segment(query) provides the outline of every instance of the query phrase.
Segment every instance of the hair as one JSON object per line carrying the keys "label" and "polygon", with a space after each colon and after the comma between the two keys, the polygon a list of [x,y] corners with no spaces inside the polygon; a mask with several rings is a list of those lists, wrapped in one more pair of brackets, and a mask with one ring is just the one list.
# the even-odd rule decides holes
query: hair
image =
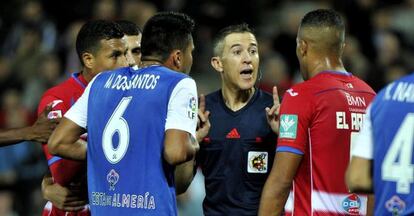
{"label": "hair", "polygon": [[329,9],[320,9],[309,12],[303,18],[301,22],[299,34],[302,36],[312,39],[315,43],[319,43],[317,47],[320,52],[326,51],[332,54],[335,53],[341,55],[344,46],[343,46],[345,39],[345,26],[343,21],[341,17],[338,13],[333,10]]}
{"label": "hair", "polygon": [[158,58],[163,62],[167,60],[171,52],[176,49],[184,51],[192,40],[192,33],[194,29],[195,24],[194,20],[187,15],[182,13],[174,12],[160,12],[155,15],[148,20],[144,27],[142,34],[141,51],[142,55],[142,59],[145,60],[147,56],[152,56]]}
{"label": "hair", "polygon": [[82,53],[88,52],[94,54],[99,50],[100,46],[100,40],[121,39],[124,34],[120,28],[119,25],[114,22],[110,21],[102,20],[93,20],[95,21],[90,21],[84,24],[80,30],[77,36],[76,41],[76,50],[81,63],[84,64],[82,57]]}
{"label": "hair", "polygon": [[138,25],[133,22],[125,20],[118,20],[120,21],[116,21],[116,22],[120,27],[124,34],[130,36],[137,36],[141,34],[142,32]]}
{"label": "hair", "polygon": [[223,50],[223,42],[226,36],[227,36],[233,33],[244,33],[246,32],[254,34],[253,30],[245,23],[240,23],[242,24],[231,25],[224,28],[219,31],[216,36],[213,40],[213,50],[214,56],[219,56],[222,54]]}
{"label": "hair", "polygon": [[307,13],[303,18],[301,22],[301,27],[333,27],[339,30],[344,30],[345,26],[343,21],[341,17],[336,11],[329,9],[318,9]]}

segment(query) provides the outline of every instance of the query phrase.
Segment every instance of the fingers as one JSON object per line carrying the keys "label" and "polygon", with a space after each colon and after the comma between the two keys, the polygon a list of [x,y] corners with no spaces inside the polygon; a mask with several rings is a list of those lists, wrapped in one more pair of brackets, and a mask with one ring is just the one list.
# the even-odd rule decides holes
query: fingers
{"label": "fingers", "polygon": [[203,121],[204,127],[206,127],[210,128],[210,123],[209,119],[210,111],[207,111],[204,113],[205,121]]}
{"label": "fingers", "polygon": [[279,97],[278,93],[277,86],[274,86],[273,89],[273,99],[274,105],[279,104],[280,104]]}
{"label": "fingers", "polygon": [[205,112],[205,103],[206,105],[205,101],[205,97],[204,94],[201,94],[199,98],[199,111],[203,113]]}
{"label": "fingers", "polygon": [[47,118],[48,113],[52,110],[53,106],[52,108],[53,103],[49,103],[44,110],[43,109],[42,115],[45,115]]}
{"label": "fingers", "polygon": [[269,116],[270,117],[275,116],[276,112],[279,108],[281,106],[275,105],[270,108],[266,107],[265,109],[268,117]]}

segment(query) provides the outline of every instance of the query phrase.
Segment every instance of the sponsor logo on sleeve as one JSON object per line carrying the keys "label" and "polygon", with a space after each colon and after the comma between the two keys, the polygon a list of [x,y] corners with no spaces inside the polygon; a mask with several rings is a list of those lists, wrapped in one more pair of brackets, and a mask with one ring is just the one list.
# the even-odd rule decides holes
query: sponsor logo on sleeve
{"label": "sponsor logo on sleeve", "polygon": [[107,180],[109,184],[109,190],[110,190],[114,191],[115,189],[115,185],[116,185],[118,181],[120,176],[119,175],[114,169],[111,169],[107,175]]}
{"label": "sponsor logo on sleeve", "polygon": [[299,93],[298,92],[294,92],[292,88],[288,89],[287,91],[290,95],[290,96],[294,97],[298,95]]}
{"label": "sponsor logo on sleeve", "polygon": [[342,202],[342,208],[350,215],[359,215],[360,213],[361,203],[361,199],[355,194],[351,194],[345,198]]}
{"label": "sponsor logo on sleeve", "polygon": [[298,115],[293,115],[283,114],[282,116],[281,114],[280,125],[280,135],[279,133],[280,138],[284,138],[295,139],[297,134]]}
{"label": "sponsor logo on sleeve", "polygon": [[249,151],[248,154],[248,165],[247,167],[248,173],[267,173],[268,161],[268,152],[261,152],[253,151]]}
{"label": "sponsor logo on sleeve", "polygon": [[196,99],[195,97],[191,97],[188,104],[187,110],[187,114],[188,118],[193,119],[197,116],[197,108]]}

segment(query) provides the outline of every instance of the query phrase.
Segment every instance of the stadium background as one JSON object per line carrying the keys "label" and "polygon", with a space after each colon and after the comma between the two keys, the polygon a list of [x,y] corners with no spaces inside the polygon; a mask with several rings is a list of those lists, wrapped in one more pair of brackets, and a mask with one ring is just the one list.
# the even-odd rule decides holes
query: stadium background
{"label": "stadium background", "polygon": [[[67,1],[45,0],[32,1],[22,0],[0,1],[0,128],[21,127],[32,123],[35,119],[35,113],[40,97],[45,90],[67,78],[73,72],[78,70],[79,64],[74,47],[74,43],[77,32],[84,21],[90,19],[125,19],[136,22],[142,28],[147,19],[157,11],[170,10],[186,12],[196,20],[194,63],[191,75],[196,79],[200,93],[208,93],[220,87],[219,75],[210,66],[212,36],[220,27],[245,21],[256,30],[260,53],[261,65],[259,86],[268,91],[275,83],[279,88],[281,93],[294,83],[301,81],[295,51],[295,40],[298,24],[305,13],[315,8],[332,8],[342,13],[347,23],[347,44],[343,59],[347,70],[367,81],[376,91],[388,83],[414,70],[414,0],[356,0],[336,1],[332,0],[304,1],[282,0],[278,1],[264,0],[165,0],[146,1],[142,0],[75,0]],[[40,215],[44,202],[40,192],[40,181],[48,166],[38,144],[24,143],[0,149],[0,216],[19,215]],[[188,193],[179,197],[180,215],[200,215],[203,192],[202,176],[198,174]]]}

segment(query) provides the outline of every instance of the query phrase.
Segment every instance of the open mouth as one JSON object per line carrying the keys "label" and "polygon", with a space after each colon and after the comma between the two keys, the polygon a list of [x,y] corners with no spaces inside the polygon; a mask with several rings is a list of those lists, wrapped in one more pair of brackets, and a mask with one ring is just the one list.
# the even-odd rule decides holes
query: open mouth
{"label": "open mouth", "polygon": [[250,75],[254,72],[253,71],[252,69],[245,69],[241,71],[240,74],[241,74],[244,75],[242,74]]}
{"label": "open mouth", "polygon": [[240,73],[242,79],[247,79],[245,80],[251,79],[253,78],[252,73],[253,75],[253,69],[247,68],[245,69],[243,69]]}

